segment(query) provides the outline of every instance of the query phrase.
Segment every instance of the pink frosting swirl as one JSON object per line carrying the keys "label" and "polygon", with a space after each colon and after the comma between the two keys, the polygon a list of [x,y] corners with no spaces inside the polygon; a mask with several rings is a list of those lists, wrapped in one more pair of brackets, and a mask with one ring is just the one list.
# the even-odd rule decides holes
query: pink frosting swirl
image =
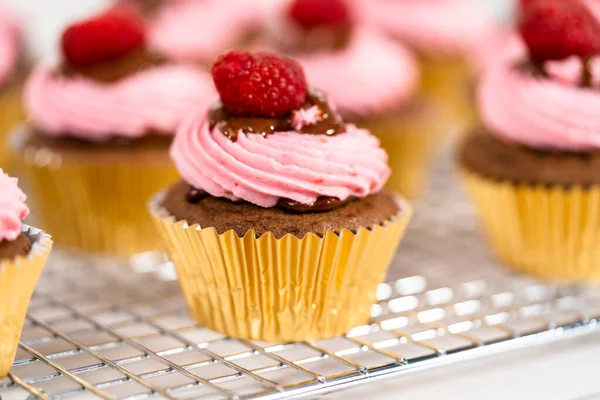
{"label": "pink frosting swirl", "polygon": [[16,24],[5,14],[0,9],[0,86],[6,83],[14,73],[18,63],[21,51],[20,46],[21,40],[20,33]]}
{"label": "pink frosting swirl", "polygon": [[97,82],[86,78],[66,78],[57,74],[52,66],[42,64],[34,70],[25,88],[25,103],[33,123],[45,133],[55,136],[68,135],[92,141],[106,140],[115,135],[126,137],[139,137],[150,131],[163,132],[169,134],[174,133],[181,120],[190,112],[199,107],[206,106],[214,97],[215,92],[210,77],[194,67],[170,65],[156,67],[133,75],[116,83],[109,84]]}
{"label": "pink frosting swirl", "polygon": [[150,43],[160,52],[174,59],[210,62],[220,53],[234,46],[260,24],[262,17],[261,6],[246,0],[170,0],[160,11],[151,23],[150,30]]}
{"label": "pink frosting swirl", "polygon": [[338,107],[341,113],[362,116],[389,110],[399,106],[415,95],[419,86],[420,74],[416,58],[403,46],[396,43],[377,31],[367,28],[362,28],[353,34],[350,42],[344,49],[333,52],[319,52],[309,55],[298,55],[294,57],[303,65],[307,78],[311,85],[323,89]]}
{"label": "pink frosting swirl", "polygon": [[[594,88],[582,88],[578,86],[578,80],[581,74],[581,63],[576,59],[570,59],[562,62],[549,63],[548,68],[552,78],[537,77],[509,63],[503,63],[489,68],[483,76],[480,84],[478,96],[481,115],[488,128],[499,137],[537,149],[550,149],[566,151],[592,151],[600,149],[600,93]],[[592,64],[593,75],[600,78],[600,59],[596,59]],[[595,85],[600,84],[596,78]]]}
{"label": "pink frosting swirl", "polygon": [[444,57],[464,54],[474,48],[496,25],[492,14],[482,6],[469,2],[458,0],[375,0],[368,1],[356,0],[355,2],[365,18],[429,57]]}
{"label": "pink frosting swirl", "polygon": [[214,196],[227,198],[233,201],[241,199],[262,207],[274,207],[281,198],[289,199],[305,204],[312,204],[321,196],[330,196],[344,200],[351,196],[364,197],[381,189],[390,175],[386,152],[379,147],[379,141],[367,131],[350,124],[346,125],[346,132],[333,136],[305,134],[293,131],[276,133],[266,136],[240,133],[236,142],[231,141],[217,128],[210,130],[206,114],[202,113],[181,125],[171,149],[171,155],[182,177],[190,184]]}
{"label": "pink frosting swirl", "polygon": [[16,239],[21,233],[22,220],[29,214],[29,210],[25,203],[26,196],[18,186],[18,179],[9,177],[0,167],[0,242],[6,240],[11,241]]}

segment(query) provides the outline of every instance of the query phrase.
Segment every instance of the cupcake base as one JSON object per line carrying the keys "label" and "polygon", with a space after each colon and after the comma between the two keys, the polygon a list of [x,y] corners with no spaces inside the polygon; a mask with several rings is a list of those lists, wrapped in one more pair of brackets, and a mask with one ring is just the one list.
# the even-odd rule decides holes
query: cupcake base
{"label": "cupcake base", "polygon": [[389,158],[388,162],[392,170],[392,174],[386,186],[391,191],[398,192],[411,199],[418,197],[422,194],[428,182],[428,175],[434,155],[439,148],[444,136],[444,127],[434,107],[428,104],[425,100],[421,99],[409,105],[369,119],[350,119],[360,127],[367,129],[380,139],[382,147],[386,150]]}
{"label": "cupcake base", "polygon": [[25,120],[25,115],[22,104],[22,88],[25,77],[25,73],[21,73],[8,84],[0,89],[0,167],[9,172],[12,167],[8,142],[11,131],[20,123]]}
{"label": "cupcake base", "polygon": [[507,144],[485,133],[476,133],[467,139],[461,151],[462,178],[479,211],[483,225],[495,254],[512,269],[550,280],[573,282],[584,281],[600,282],[600,176],[600,156],[568,153],[541,152]]}
{"label": "cupcake base", "polygon": [[290,234],[278,238],[270,231],[258,236],[253,229],[240,236],[233,229],[220,234],[214,227],[202,228],[191,221],[178,220],[163,207],[164,195],[158,195],[150,204],[150,211],[159,230],[165,239],[177,270],[179,281],[191,312],[198,321],[209,328],[237,338],[271,341],[317,340],[337,336],[368,321],[377,286],[383,281],[388,267],[411,216],[410,206],[403,200],[397,199],[397,211],[375,225],[362,227],[354,231],[344,229],[336,233],[328,229],[322,236],[311,232],[301,237]]}
{"label": "cupcake base", "polygon": [[4,241],[0,242],[0,262],[7,260],[12,260],[19,256],[24,256],[28,254],[31,249],[32,244],[28,237],[24,233],[20,235],[13,241]]}
{"label": "cupcake base", "polygon": [[53,232],[53,236],[57,244],[68,249],[88,254],[127,257],[135,254],[164,248],[159,236],[155,232],[145,206],[149,197],[159,189],[174,182],[178,175],[168,156],[170,138],[153,136],[133,140],[94,144],[72,139],[48,137],[23,128],[15,136],[16,153],[32,195],[41,227]]}
{"label": "cupcake base", "polygon": [[0,261],[0,378],[6,376],[13,364],[29,303],[35,287],[48,257],[52,246],[51,237],[38,230],[24,226],[23,235],[33,245],[27,255],[19,255],[9,260]]}

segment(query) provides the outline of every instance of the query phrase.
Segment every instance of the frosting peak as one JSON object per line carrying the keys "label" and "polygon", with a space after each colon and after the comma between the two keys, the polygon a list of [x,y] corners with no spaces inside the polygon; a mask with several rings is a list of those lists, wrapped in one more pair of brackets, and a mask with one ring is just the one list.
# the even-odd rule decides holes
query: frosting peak
{"label": "frosting peak", "polygon": [[[221,130],[219,125],[211,126],[206,115],[202,113],[180,125],[171,149],[171,155],[182,177],[191,185],[216,197],[222,197],[235,201],[243,200],[267,208],[276,206],[281,199],[312,206],[321,197],[332,197],[343,201],[353,197],[364,197],[381,189],[390,175],[386,153],[379,145],[379,141],[367,131],[350,124],[344,125],[344,132],[334,136],[301,133],[292,129],[267,135],[260,135],[238,131],[236,141],[232,141]],[[302,119],[310,117],[310,110]]]}
{"label": "frosting peak", "polygon": [[103,141],[115,136],[134,138],[142,136],[150,132],[173,134],[181,120],[190,112],[199,107],[206,107],[215,94],[209,75],[194,67],[182,65],[170,65],[158,66],[135,73],[114,83],[105,83],[78,76],[72,77],[61,75],[55,66],[43,64],[35,69],[30,77],[25,89],[25,104],[33,123],[41,132],[54,136],[70,136],[92,141]]}
{"label": "frosting peak", "polygon": [[6,240],[11,241],[16,239],[21,233],[22,220],[28,215],[29,209],[25,204],[26,196],[18,186],[18,179],[10,177],[0,169],[0,242]]}
{"label": "frosting peak", "polygon": [[[495,134],[506,140],[537,149],[565,151],[594,151],[600,149],[600,94],[596,88],[582,88],[578,86],[582,66],[578,59],[572,58],[561,62],[548,63],[547,68],[550,77],[538,76],[528,69],[507,63],[491,66],[484,75],[480,84],[478,96],[481,114],[486,126]],[[594,77],[600,76],[600,59],[594,59],[590,66]]]}

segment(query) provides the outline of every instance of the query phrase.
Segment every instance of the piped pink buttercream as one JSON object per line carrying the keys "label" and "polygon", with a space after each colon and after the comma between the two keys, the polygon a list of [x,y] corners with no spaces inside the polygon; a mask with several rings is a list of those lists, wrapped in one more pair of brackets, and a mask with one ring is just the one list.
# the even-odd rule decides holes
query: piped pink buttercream
{"label": "piped pink buttercream", "polygon": [[93,141],[102,141],[114,136],[131,137],[139,137],[150,131],[173,134],[181,120],[189,113],[199,107],[206,107],[213,98],[215,91],[209,76],[195,67],[170,65],[156,67],[137,73],[118,82],[109,84],[97,82],[86,78],[67,78],[56,73],[51,65],[40,65],[35,69],[25,88],[25,103],[33,124],[43,132],[53,136],[67,135]]}
{"label": "piped pink buttercream", "polygon": [[234,201],[242,199],[262,207],[274,207],[281,198],[289,199],[305,204],[312,204],[321,196],[329,196],[344,200],[351,196],[364,197],[381,189],[390,175],[386,152],[379,147],[379,141],[367,131],[350,124],[346,125],[346,132],[333,136],[304,134],[295,131],[274,133],[265,137],[261,135],[240,133],[236,141],[231,141],[217,127],[211,131],[205,112],[181,124],[171,149],[171,156],[183,178],[191,185],[216,197],[223,197]]}
{"label": "piped pink buttercream", "polygon": [[185,60],[211,62],[222,52],[234,46],[260,24],[262,17],[262,5],[250,0],[170,0],[159,10],[158,14],[150,24],[150,42],[160,53],[177,60]]}
{"label": "piped pink buttercream", "polygon": [[361,11],[360,15],[417,50],[421,53],[434,58],[461,55],[467,53],[477,46],[480,40],[497,27],[497,23],[492,13],[486,10],[484,2],[480,5],[460,0],[354,0]]}
{"label": "piped pink buttercream", "polygon": [[[506,140],[518,143],[532,148],[565,151],[595,151],[600,149],[600,94],[596,88],[581,88],[578,84],[581,73],[581,64],[579,60],[572,58],[561,62],[548,63],[547,69],[552,78],[538,77],[517,67],[512,63],[501,63],[488,69],[482,78],[478,94],[480,111],[485,124],[493,133]],[[592,61],[593,76],[600,77],[600,58]],[[600,84],[599,80],[595,79],[595,85]]]}
{"label": "piped pink buttercream", "polygon": [[0,169],[0,242],[7,240],[10,241],[15,240],[21,233],[22,220],[29,214],[29,210],[25,203],[26,196],[18,186],[18,179],[10,177]]}
{"label": "piped pink buttercream", "polygon": [[307,55],[293,55],[303,66],[309,82],[314,86],[325,91],[341,113],[362,116],[388,111],[399,107],[417,93],[420,81],[420,75],[417,61],[409,50],[374,29],[361,28],[352,35],[348,45],[339,51],[319,52]]}
{"label": "piped pink buttercream", "polygon": [[20,48],[21,40],[19,31],[17,25],[5,14],[0,9],[0,87],[4,84],[13,76],[18,64],[21,50]]}

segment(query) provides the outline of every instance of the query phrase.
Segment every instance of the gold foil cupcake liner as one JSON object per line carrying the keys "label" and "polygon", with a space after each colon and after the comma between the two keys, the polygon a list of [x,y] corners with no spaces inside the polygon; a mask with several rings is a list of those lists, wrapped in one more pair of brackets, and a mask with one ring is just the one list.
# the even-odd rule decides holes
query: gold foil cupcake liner
{"label": "gold foil cupcake liner", "polygon": [[160,206],[163,197],[161,193],[150,202],[149,208],[158,229],[168,244],[169,251],[176,268],[180,284],[191,313],[204,326],[232,337],[257,340],[274,341],[314,340],[337,336],[369,320],[371,306],[374,302],[376,288],[385,278],[386,272],[412,214],[410,205],[399,199],[401,211],[387,222],[369,229],[361,228],[355,233],[347,230],[337,233],[329,231],[322,237],[310,233],[301,239],[289,234],[278,240],[270,231],[258,238],[252,230],[240,238],[233,230],[220,234],[213,228],[202,228],[197,224],[191,226],[185,221],[178,221]]}
{"label": "gold foil cupcake liner", "polygon": [[600,186],[587,187],[575,186],[568,187],[522,184],[496,181],[482,177],[468,171],[462,171],[462,177],[471,196],[478,207],[483,225],[486,231],[493,250],[499,258],[514,270],[550,280],[574,282],[575,281],[600,281]]}
{"label": "gold foil cupcake liner", "polygon": [[100,162],[81,160],[64,160],[57,154],[50,154],[43,149],[32,151],[25,150],[21,157],[23,170],[30,193],[35,205],[35,212],[42,228],[53,233],[54,243],[70,250],[81,252],[87,255],[104,255],[125,258],[138,253],[164,249],[164,245],[147,213],[147,203],[149,198],[159,190],[174,183],[178,178],[178,173],[170,161],[142,163],[132,163],[125,159],[114,162]]}
{"label": "gold foil cupcake liner", "polygon": [[22,104],[22,85],[20,81],[19,83],[13,83],[6,87],[0,89],[0,167],[7,171],[11,171],[12,167],[11,156],[8,143],[10,134],[13,128],[20,123],[25,120],[25,115]]}
{"label": "gold foil cupcake liner", "polygon": [[30,253],[26,256],[17,256],[14,261],[0,261],[0,378],[7,375],[14,361],[21,333],[25,320],[29,303],[36,285],[52,248],[52,241],[50,236],[34,228],[23,226],[23,231],[30,239],[33,245]]}
{"label": "gold foil cupcake liner", "polygon": [[440,113],[441,120],[450,132],[462,133],[477,123],[477,115],[475,105],[475,81],[468,62],[462,58],[435,59],[420,57],[422,91],[424,96],[434,103]]}
{"label": "gold foil cupcake liner", "polygon": [[363,124],[363,127],[371,131],[380,141],[382,146],[388,154],[388,162],[393,172],[386,185],[389,190],[400,193],[410,199],[419,197],[427,186],[429,174],[433,159],[445,136],[441,127],[435,123],[435,117],[428,113],[424,115],[398,115],[384,118]]}

